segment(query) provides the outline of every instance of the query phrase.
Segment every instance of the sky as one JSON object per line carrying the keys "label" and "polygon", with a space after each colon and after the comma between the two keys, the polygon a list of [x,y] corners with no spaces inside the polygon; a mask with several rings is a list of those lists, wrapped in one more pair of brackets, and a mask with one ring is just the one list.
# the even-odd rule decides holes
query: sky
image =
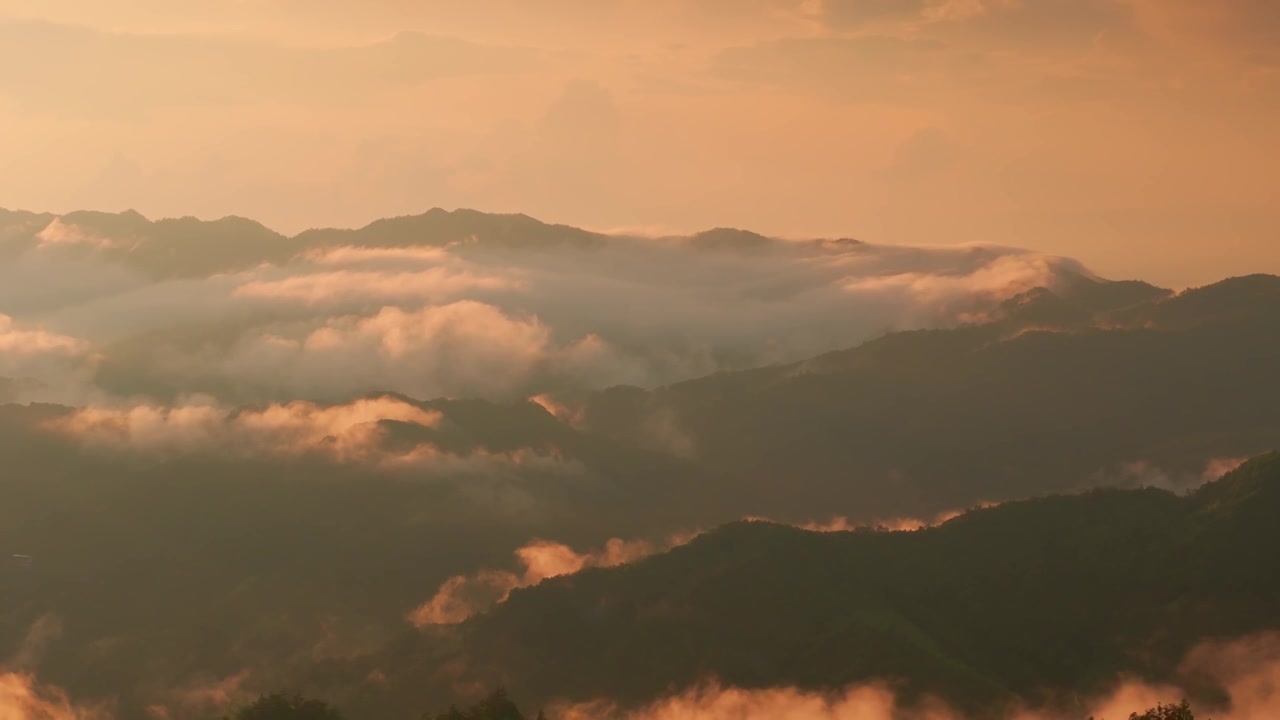
{"label": "sky", "polygon": [[1280,3],[1270,0],[262,0],[0,0],[0,207],[47,211],[135,209],[148,216],[251,217],[285,233],[320,226],[359,227],[379,217],[418,213],[435,206],[517,213],[598,230],[669,233],[732,225],[778,236],[843,236],[889,244],[997,243],[1075,257],[1106,277],[1144,278],[1173,288],[1205,284],[1230,275],[1280,271]]}

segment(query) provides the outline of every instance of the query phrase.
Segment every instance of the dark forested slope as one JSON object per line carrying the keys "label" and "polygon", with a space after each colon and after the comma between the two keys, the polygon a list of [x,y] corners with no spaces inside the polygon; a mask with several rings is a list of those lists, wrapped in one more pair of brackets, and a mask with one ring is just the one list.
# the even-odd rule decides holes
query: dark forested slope
{"label": "dark forested slope", "polygon": [[[1141,481],[1125,475],[1124,466],[1161,467],[1187,487],[1197,484],[1208,459],[1251,456],[1280,444],[1280,277],[1254,275],[1175,295],[1135,285],[1119,293],[1098,283],[1065,297],[1041,290],[987,322],[954,329],[898,333],[802,363],[707,377],[648,392],[635,388],[613,388],[590,397],[584,415],[586,427],[602,434],[644,442],[656,417],[679,429],[701,463],[733,476],[739,502],[797,519],[824,505],[867,517],[936,512],[984,500],[1012,499],[1033,493]],[[1037,312],[1026,318],[1027,304],[1058,304],[1073,311],[1051,322]]]}
{"label": "dark forested slope", "polygon": [[538,705],[551,697],[618,699],[638,704],[712,678],[734,686],[832,688],[875,679],[901,680],[905,691],[934,692],[969,710],[998,708],[1016,698],[1040,704],[1103,692],[1124,676],[1175,681],[1180,660],[1197,642],[1280,627],[1280,503],[1280,453],[1258,459],[1184,497],[1160,490],[1103,490],[1017,502],[970,512],[942,525],[918,531],[817,533],[757,521],[727,525],[667,554],[624,567],[586,571],[515,592],[507,603],[463,626],[454,650],[441,653],[442,638],[429,635],[383,658],[395,692],[368,700],[425,704],[438,667],[468,668],[451,683],[506,681],[516,695]]}

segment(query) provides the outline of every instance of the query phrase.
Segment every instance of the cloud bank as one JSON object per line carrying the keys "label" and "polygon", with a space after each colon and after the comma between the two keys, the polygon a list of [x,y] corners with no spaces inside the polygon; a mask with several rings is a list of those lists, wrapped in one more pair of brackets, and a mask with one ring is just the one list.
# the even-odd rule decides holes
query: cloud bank
{"label": "cloud bank", "polygon": [[[246,220],[150,222],[138,215],[34,216],[0,241],[0,251],[10,258],[0,289],[0,376],[30,376],[34,358],[56,357],[65,370],[40,378],[79,400],[144,397],[170,403],[185,395],[204,394],[235,403],[308,401],[342,402],[374,392],[391,391],[422,398],[467,396],[506,399],[619,385],[656,386],[724,370],[795,361],[858,343],[887,331],[952,325],[974,318],[1004,298],[1087,271],[1072,261],[1004,247],[925,248],[871,245],[849,240],[774,240],[744,231],[719,229],[688,237],[654,238],[597,235],[514,216],[435,211],[424,216],[394,219],[357,231],[320,231],[286,239]],[[210,247],[195,253],[186,244],[197,241]],[[31,389],[21,399],[50,399]]]}

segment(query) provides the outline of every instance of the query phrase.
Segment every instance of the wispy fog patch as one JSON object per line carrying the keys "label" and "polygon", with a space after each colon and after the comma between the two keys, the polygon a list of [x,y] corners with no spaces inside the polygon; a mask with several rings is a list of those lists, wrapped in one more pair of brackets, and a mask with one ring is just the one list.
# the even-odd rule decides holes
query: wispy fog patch
{"label": "wispy fog patch", "polygon": [[1247,461],[1249,457],[1217,457],[1206,460],[1201,468],[1183,467],[1171,467],[1147,460],[1129,461],[1095,475],[1092,479],[1095,484],[1125,487],[1152,487],[1181,494],[1195,489],[1206,483],[1218,480]]}
{"label": "wispy fog patch", "polygon": [[300,255],[300,259],[322,266],[335,266],[385,268],[389,266],[393,268],[403,267],[406,263],[419,264],[442,264],[456,257],[443,247],[384,247],[340,246],[333,248],[323,248],[307,251]]}
{"label": "wispy fog patch", "polygon": [[91,447],[158,453],[181,453],[215,451],[232,454],[295,454],[322,449],[338,457],[363,456],[376,446],[378,421],[391,420],[433,427],[440,421],[440,412],[424,410],[401,400],[385,398],[362,399],[342,406],[321,406],[303,401],[270,405],[264,408],[232,410],[209,401],[172,406],[137,405],[123,408],[87,407],[47,423],[49,430],[75,437]]}
{"label": "wispy fog patch", "polygon": [[60,218],[55,218],[42,230],[34,236],[40,241],[39,247],[43,248],[54,245],[85,245],[102,248],[111,247],[116,243],[109,238],[100,236],[90,231],[73,224],[64,223]]}
{"label": "wispy fog patch", "polygon": [[494,452],[481,449],[462,455],[444,452],[429,444],[421,444],[410,450],[398,453],[387,453],[379,459],[379,466],[387,470],[424,471],[439,474],[486,474],[498,467],[548,472],[558,474],[585,474],[585,468],[581,462],[565,457],[555,449],[541,450],[525,448],[504,452]]}
{"label": "wispy fog patch", "polygon": [[527,521],[564,508],[558,502],[544,494],[544,490],[554,494],[556,488],[581,487],[590,484],[594,477],[582,461],[567,457],[555,449],[521,448],[503,452],[475,449],[463,453],[445,452],[432,445],[423,443],[407,451],[385,451],[367,456],[365,461],[378,470],[408,482],[447,482],[459,497],[480,508],[491,518],[507,521]]}
{"label": "wispy fog patch", "polygon": [[[983,501],[966,510],[953,509],[941,512],[930,518],[890,517],[864,522],[855,522],[844,516],[836,516],[824,521],[813,520],[793,525],[807,531],[824,533],[866,530],[896,532],[909,532],[941,525],[971,510],[993,507],[1000,503]],[[764,517],[748,517],[747,520],[770,522],[777,522]]]}
{"label": "wispy fog patch", "polygon": [[561,720],[685,720],[689,718],[706,720],[963,720],[958,716],[941,707],[928,707],[918,710],[900,707],[891,688],[879,685],[862,686],[840,693],[827,694],[813,693],[790,688],[767,690],[744,690],[711,685],[668,698],[637,711],[622,711],[607,701],[556,707],[550,715]]}
{"label": "wispy fog patch", "polygon": [[[417,397],[466,396],[505,397],[517,394],[541,373],[568,375],[609,359],[610,350],[591,338],[568,344],[556,344],[550,328],[534,316],[512,316],[491,305],[468,300],[411,310],[386,306],[371,316],[346,316],[327,319],[319,326],[285,327],[270,331],[255,331],[243,337],[213,371],[227,381],[253,387],[284,387],[302,397],[360,394],[387,388]],[[198,357],[191,364],[199,368]]]}
{"label": "wispy fog patch", "polygon": [[[724,687],[713,683],[679,693],[637,710],[625,710],[608,701],[558,705],[547,714],[560,720],[753,720],[967,720],[967,716],[934,699],[905,703],[889,684],[880,683],[863,684],[833,693],[810,692],[793,688],[747,689]],[[1280,716],[1280,635],[1267,634],[1236,640],[1205,643],[1190,651],[1179,672],[1187,683],[1208,680],[1229,694],[1229,707],[1197,707],[1198,715],[1223,720],[1271,720]],[[1180,686],[1119,682],[1112,692],[1089,703],[1087,709],[1066,712],[1026,709],[1006,714],[1006,720],[1075,720],[1090,716],[1103,720],[1118,720],[1160,704],[1173,704],[1192,694]]]}
{"label": "wispy fog patch", "polygon": [[35,671],[51,643],[55,642],[63,633],[63,625],[59,617],[53,614],[45,614],[38,618],[29,629],[15,653],[3,665],[12,670],[23,672]]}
{"label": "wispy fog patch", "polygon": [[444,248],[428,247],[381,248],[376,247],[341,246],[333,249],[307,251],[283,268],[263,267],[250,274],[233,292],[234,296],[297,301],[343,307],[362,302],[411,304],[415,302],[438,302],[476,291],[515,289],[519,284],[518,273],[505,268],[485,268],[467,261]]}
{"label": "wispy fog patch", "polygon": [[460,294],[467,290],[478,288],[499,288],[505,286],[505,281],[495,278],[484,278],[437,268],[413,272],[372,272],[339,271],[268,281],[253,281],[238,287],[234,294],[241,297],[275,298],[312,303],[368,300],[372,301],[420,298],[433,300]]}
{"label": "wispy fog patch", "polygon": [[87,346],[82,340],[37,328],[23,327],[10,316],[0,314],[0,354],[7,356],[26,356],[47,354],[60,355],[73,355],[83,352]]}
{"label": "wispy fog patch", "polygon": [[165,701],[148,705],[147,712],[153,720],[200,720],[210,717],[220,717],[233,703],[247,699],[248,693],[245,686],[251,675],[250,671],[244,670],[238,673],[222,678],[193,683],[167,692]]}
{"label": "wispy fog patch", "polygon": [[520,447],[493,450],[479,445],[443,450],[430,435],[446,418],[441,412],[385,395],[330,406],[301,401],[236,408],[223,405],[210,398],[194,398],[172,405],[87,406],[43,422],[44,430],[71,439],[86,450],[144,464],[182,457],[216,457],[248,462],[318,460],[406,483],[439,483],[459,499],[481,508],[489,517],[528,520],[560,507],[553,498],[559,488],[588,485],[594,478],[582,460],[567,456],[554,446]]}
{"label": "wispy fog patch", "polygon": [[1205,469],[1201,477],[1204,482],[1212,482],[1218,480],[1239,467],[1250,459],[1247,457],[1232,457],[1228,458],[1214,458],[1209,460],[1206,464]]}
{"label": "wispy fog patch", "polygon": [[[686,544],[704,533],[701,529],[675,534],[660,542],[636,539],[611,538],[601,549],[580,553],[561,543],[544,540],[534,540],[513,552],[523,571],[486,569],[471,575],[454,576],[444,583],[433,597],[410,613],[409,619],[416,626],[460,623],[477,614],[505,601],[513,590],[537,584],[547,578],[577,573],[587,568],[624,565]],[[931,519],[893,518],[857,524],[842,516],[825,521],[812,521],[791,525],[812,532],[849,532],[861,530],[888,531],[912,531],[939,525],[964,513],[957,510],[940,513]],[[747,516],[743,521],[775,523],[779,522],[763,516]],[[990,507],[996,503],[981,503],[977,507]]]}
{"label": "wispy fog patch", "polygon": [[7,720],[111,720],[113,714],[107,706],[90,707],[74,704],[63,689],[39,684],[33,675],[22,673],[0,672],[0,716]]}
{"label": "wispy fog patch", "polygon": [[96,357],[87,341],[17,321],[8,315],[0,314],[0,402],[16,401],[81,402],[87,398]]}
{"label": "wispy fog patch", "polygon": [[551,415],[573,427],[580,427],[584,419],[585,411],[583,407],[569,404],[561,401],[549,393],[542,393],[528,398],[529,401],[541,407]]}
{"label": "wispy fog patch", "polygon": [[[1025,253],[997,255],[987,263],[965,272],[950,272],[946,269],[931,272],[913,271],[850,279],[844,286],[849,293],[877,295],[899,294],[920,312],[941,317],[967,318],[986,307],[990,301],[1004,300],[1037,287],[1053,288],[1057,284],[1064,265],[1073,265],[1063,259]],[[1082,274],[1083,268],[1075,267]]]}
{"label": "wispy fog patch", "polygon": [[674,536],[661,543],[637,540],[610,539],[601,549],[580,553],[561,543],[535,539],[513,553],[524,570],[520,573],[497,570],[486,570],[470,576],[456,576],[445,582],[433,597],[410,613],[409,621],[418,627],[459,623],[506,600],[512,590],[537,584],[547,578],[573,574],[591,567],[612,567],[633,562],[686,543],[694,538],[697,533]]}

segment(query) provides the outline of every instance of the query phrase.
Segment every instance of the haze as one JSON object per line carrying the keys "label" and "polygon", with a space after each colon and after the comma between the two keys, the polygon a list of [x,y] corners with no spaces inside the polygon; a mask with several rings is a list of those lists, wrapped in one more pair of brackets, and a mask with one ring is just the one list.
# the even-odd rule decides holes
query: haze
{"label": "haze", "polygon": [[0,720],[1197,720],[1276,720],[1280,710],[1280,0],[0,0]]}
{"label": "haze", "polygon": [[242,215],[289,234],[311,226],[357,227],[374,219],[442,206],[516,212],[597,230],[666,233],[733,225],[776,236],[844,236],[892,244],[999,243],[1078,258],[1096,272],[1183,288],[1242,273],[1279,271],[1280,169],[1267,159],[1280,155],[1280,5],[1269,0],[621,0],[474,1],[342,0],[0,0],[0,194],[6,207],[56,212],[136,209],[149,217]]}

